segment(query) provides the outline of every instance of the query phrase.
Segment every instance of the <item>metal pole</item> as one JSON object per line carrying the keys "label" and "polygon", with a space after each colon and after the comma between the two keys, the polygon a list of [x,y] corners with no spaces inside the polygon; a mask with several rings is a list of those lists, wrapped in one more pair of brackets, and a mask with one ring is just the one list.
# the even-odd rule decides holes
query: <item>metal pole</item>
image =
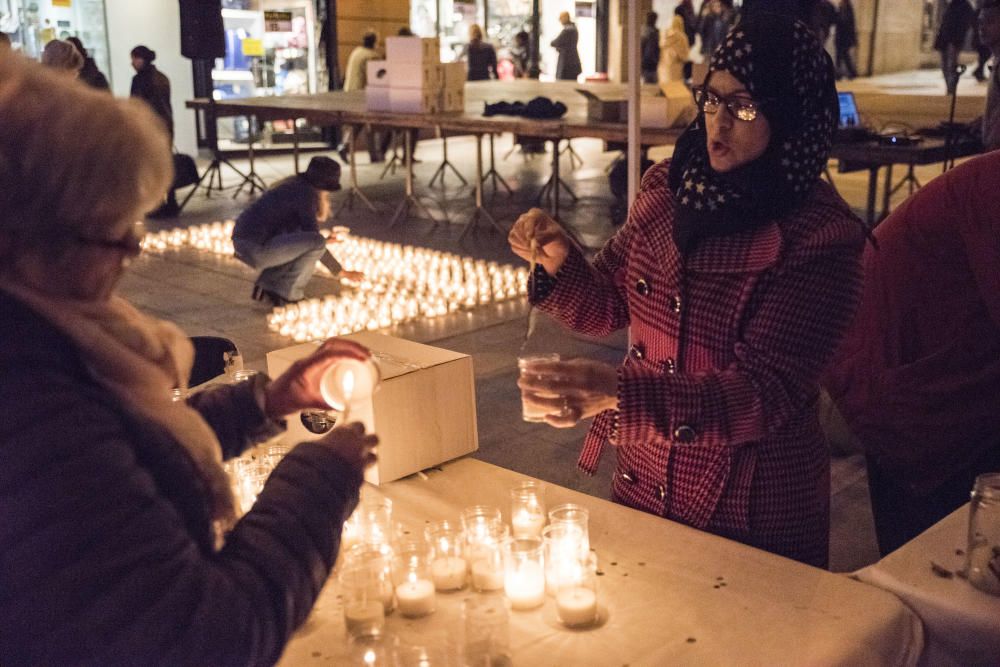
{"label": "metal pole", "polygon": [[529,73],[528,74],[529,78],[538,79],[540,75],[540,0],[532,0],[530,55]]}
{"label": "metal pole", "polygon": [[627,53],[628,99],[627,161],[628,175],[627,200],[630,207],[635,200],[638,192],[641,149],[640,126],[639,122],[640,112],[640,86],[639,29],[638,24],[639,0],[629,0],[627,12]]}
{"label": "metal pole", "polygon": [[867,76],[874,76],[874,56],[878,26],[879,0],[874,0],[872,7],[872,14],[873,12],[871,31],[869,42],[869,48],[867,70]]}

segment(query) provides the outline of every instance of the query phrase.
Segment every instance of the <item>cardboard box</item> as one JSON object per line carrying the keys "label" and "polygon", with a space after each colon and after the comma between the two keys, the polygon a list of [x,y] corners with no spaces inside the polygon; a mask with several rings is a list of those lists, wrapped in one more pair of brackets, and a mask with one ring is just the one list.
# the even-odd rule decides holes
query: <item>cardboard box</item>
{"label": "cardboard box", "polygon": [[400,113],[436,113],[439,109],[439,91],[414,88],[395,88],[389,87],[389,101],[390,111]]}
{"label": "cardboard box", "polygon": [[443,88],[452,90],[459,89],[464,89],[467,78],[467,68],[466,63],[459,61],[446,63],[441,64],[443,83]]}
{"label": "cardboard box", "polygon": [[407,88],[424,89],[436,91],[440,89],[442,85],[443,71],[440,63],[397,63],[392,64],[389,74],[389,84],[391,88]]}
{"label": "cardboard box", "polygon": [[690,90],[681,82],[662,83],[660,87],[664,96],[651,96],[643,95],[640,99],[640,127],[661,128],[681,127],[690,123],[698,113]]}
{"label": "cardboard box", "polygon": [[[345,336],[371,349],[382,374],[381,384],[369,405],[354,408],[348,419],[362,421],[380,437],[379,462],[366,474],[366,479],[374,484],[386,483],[478,450],[474,373],[471,356],[376,333],[364,332]],[[295,361],[313,352],[320,343],[312,342],[267,353],[267,369],[271,377],[277,377]],[[284,438],[291,444],[322,437],[307,430],[298,413],[288,418],[289,428]]]}
{"label": "cardboard box", "polygon": [[439,111],[444,112],[463,112],[465,109],[465,97],[464,88],[456,89],[450,89],[446,88],[441,90],[440,99]]}
{"label": "cardboard box", "polygon": [[369,60],[366,64],[366,88],[379,87],[388,87],[390,84],[390,68],[387,60]]}
{"label": "cardboard box", "polygon": [[366,105],[366,111],[391,111],[390,92],[390,88],[383,86],[370,86],[365,89]]}
{"label": "cardboard box", "polygon": [[438,38],[430,38],[411,36],[390,36],[385,39],[387,59],[393,63],[440,63],[440,42]]}
{"label": "cardboard box", "polygon": [[616,98],[605,98],[585,89],[577,89],[577,92],[582,95],[587,99],[587,104],[588,118],[591,120],[607,122],[627,122],[627,100]]}

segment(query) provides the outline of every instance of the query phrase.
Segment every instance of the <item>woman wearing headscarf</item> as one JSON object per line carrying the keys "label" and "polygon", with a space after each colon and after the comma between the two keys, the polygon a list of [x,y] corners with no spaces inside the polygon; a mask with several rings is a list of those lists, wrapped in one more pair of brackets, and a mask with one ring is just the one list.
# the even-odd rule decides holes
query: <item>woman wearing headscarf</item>
{"label": "woman wearing headscarf", "polygon": [[734,28],[713,56],[704,88],[699,91],[700,114],[679,140],[673,157],[647,170],[627,222],[589,264],[556,224],[537,208],[518,219],[509,237],[513,251],[528,259],[534,250],[538,264],[529,284],[532,302],[573,330],[601,336],[627,326],[631,345],[620,367],[583,359],[536,365],[537,378],[519,381],[525,399],[548,411],[547,422],[564,428],[594,416],[578,465],[593,474],[606,443],[614,444],[618,458],[611,495],[618,502],[817,566],[828,562],[829,456],[817,418],[818,376],[842,335],[856,307],[860,281],[861,224],[836,192],[821,179],[839,113],[831,61],[807,26],[790,18],[759,14]]}
{"label": "woman wearing headscarf", "polygon": [[0,357],[0,664],[9,665],[259,665],[276,663],[293,631],[304,622],[337,557],[342,524],[356,504],[365,466],[373,461],[374,440],[357,425],[336,429],[319,440],[297,445],[275,468],[250,510],[239,520],[222,461],[279,432],[287,414],[323,405],[318,379],[337,358],[368,358],[367,350],[349,341],[329,340],[273,382],[264,377],[200,392],[186,401],[173,401],[172,389],[186,390],[193,357],[191,341],[174,325],[141,313],[116,294],[116,285],[142,244],[134,222],[165,190],[171,178],[170,142],[148,109],[132,100],[122,100],[52,73],[15,55],[0,54]]}

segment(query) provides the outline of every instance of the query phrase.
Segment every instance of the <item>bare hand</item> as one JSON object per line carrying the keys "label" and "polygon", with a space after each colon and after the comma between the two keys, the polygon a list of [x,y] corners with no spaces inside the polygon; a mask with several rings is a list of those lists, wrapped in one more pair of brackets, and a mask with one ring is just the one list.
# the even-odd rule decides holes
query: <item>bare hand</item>
{"label": "bare hand", "polygon": [[363,272],[357,271],[342,270],[338,277],[345,280],[352,282],[361,282],[365,278],[365,274]]}
{"label": "bare hand", "polygon": [[601,412],[618,407],[618,375],[615,367],[605,363],[584,359],[574,359],[569,361],[539,362],[530,366],[530,371],[519,379],[518,383],[525,401],[546,413],[545,419],[550,425],[562,428],[572,427],[581,420],[590,418]]}
{"label": "bare hand", "polygon": [[361,423],[354,422],[342,427],[335,428],[316,441],[321,444],[332,448],[342,460],[354,468],[362,471],[375,463],[377,459],[376,448],[379,438],[375,435],[365,435],[365,429]]}
{"label": "bare hand", "polygon": [[312,408],[324,409],[329,408],[320,393],[320,381],[324,372],[339,359],[352,358],[364,361],[370,357],[369,351],[363,346],[355,342],[337,338],[327,339],[313,354],[295,362],[278,378],[269,384],[266,393],[266,414],[272,419],[279,419],[296,411]]}
{"label": "bare hand", "polygon": [[537,244],[537,260],[550,276],[554,276],[565,261],[570,251],[571,244],[563,229],[546,213],[538,208],[533,208],[516,220],[508,236],[508,241],[513,252],[527,261],[531,261],[531,244],[533,239]]}

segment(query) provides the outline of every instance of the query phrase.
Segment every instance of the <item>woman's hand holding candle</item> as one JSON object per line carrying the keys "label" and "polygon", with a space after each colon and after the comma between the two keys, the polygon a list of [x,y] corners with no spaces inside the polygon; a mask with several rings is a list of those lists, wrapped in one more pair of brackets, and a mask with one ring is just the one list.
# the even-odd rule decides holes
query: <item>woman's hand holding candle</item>
{"label": "woman's hand holding candle", "polygon": [[338,360],[351,358],[364,361],[370,358],[370,352],[363,346],[352,341],[336,338],[326,341],[312,354],[293,363],[286,372],[270,383],[265,391],[265,409],[268,416],[273,419],[280,419],[291,413],[305,409],[328,409],[327,404],[320,392],[320,381],[325,371]]}
{"label": "woman's hand holding candle", "polygon": [[617,369],[609,364],[585,359],[575,359],[566,361],[540,362],[532,365],[532,375],[519,378],[518,383],[525,401],[545,411],[545,421],[553,426],[562,428],[574,426],[578,421],[592,417],[603,411],[618,408],[618,380]]}

